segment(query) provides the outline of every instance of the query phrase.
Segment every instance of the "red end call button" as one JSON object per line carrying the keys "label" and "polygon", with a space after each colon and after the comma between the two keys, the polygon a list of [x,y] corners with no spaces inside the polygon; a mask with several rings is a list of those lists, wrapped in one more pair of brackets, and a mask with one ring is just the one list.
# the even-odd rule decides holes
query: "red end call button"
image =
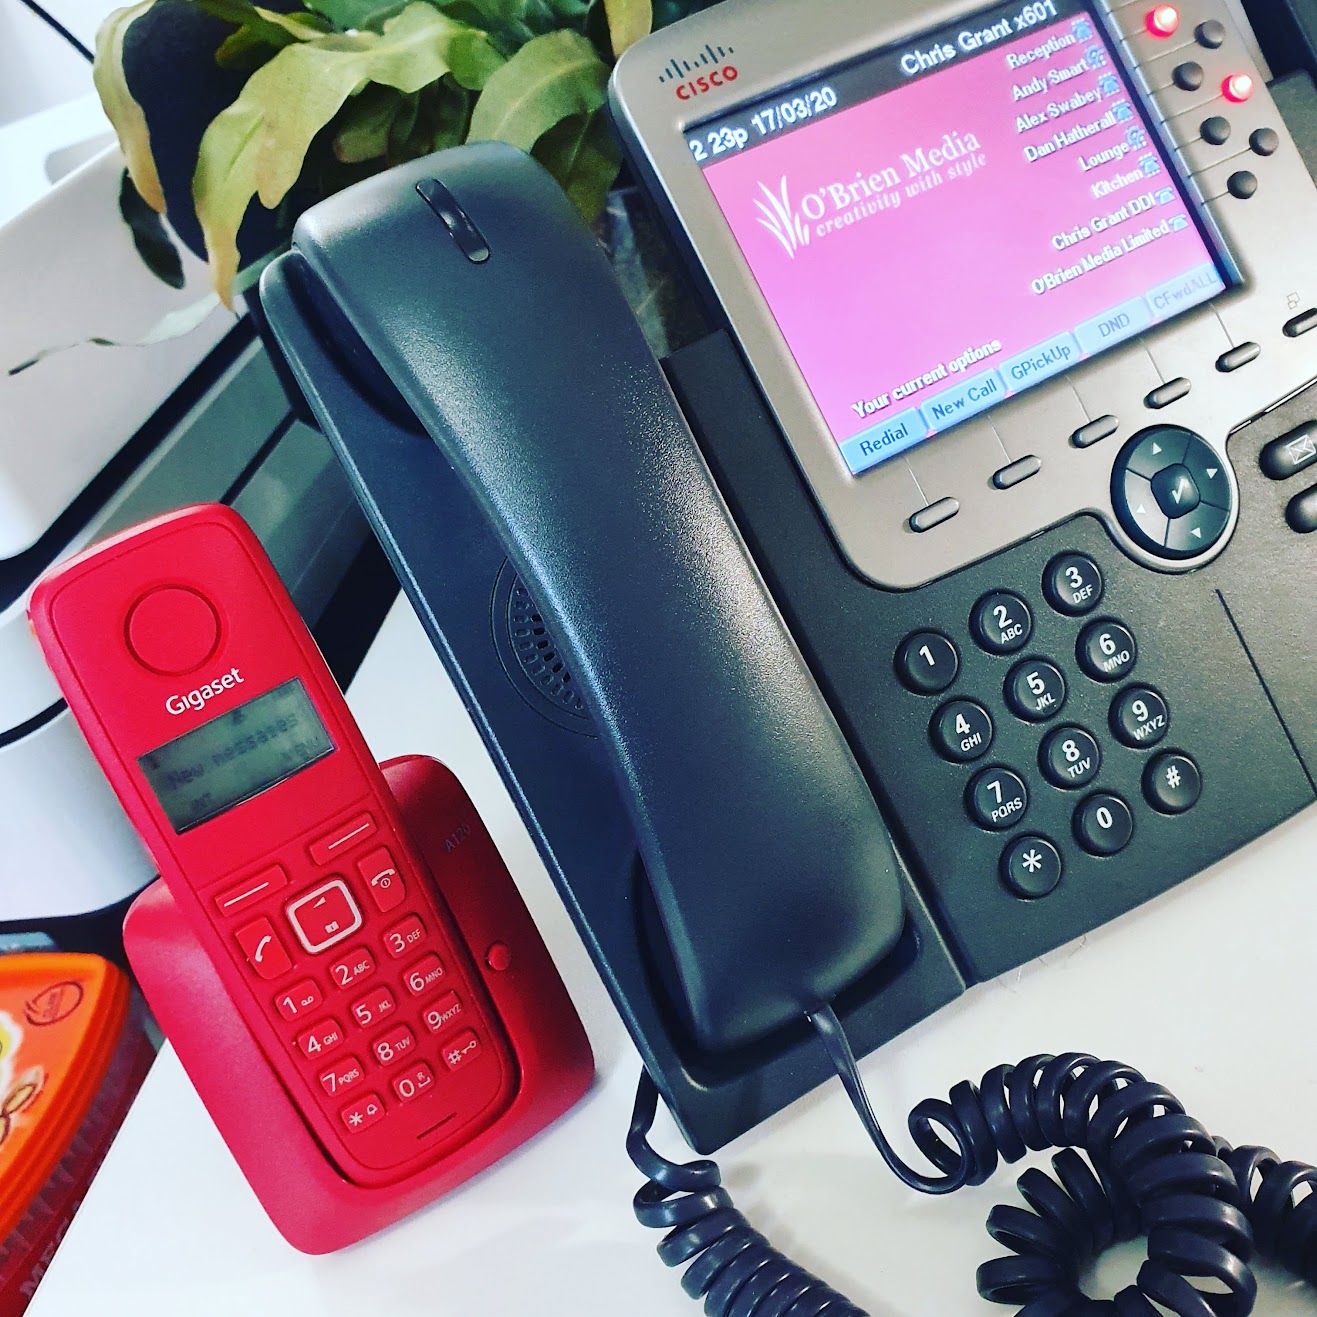
{"label": "red end call button", "polygon": [[300,942],[309,953],[317,954],[345,939],[362,926],[363,917],[342,878],[334,878],[286,906],[286,914]]}
{"label": "red end call button", "polygon": [[182,587],[170,586],[155,589],[138,601],[129,614],[126,630],[127,643],[134,656],[146,667],[160,674],[177,675],[192,671],[208,660],[217,648],[220,634],[219,617],[211,604],[201,593]]}
{"label": "red end call button", "polygon": [[382,913],[392,910],[403,902],[406,894],[403,880],[394,863],[393,858],[386,848],[378,847],[357,864],[358,871],[365,882],[376,908]]}

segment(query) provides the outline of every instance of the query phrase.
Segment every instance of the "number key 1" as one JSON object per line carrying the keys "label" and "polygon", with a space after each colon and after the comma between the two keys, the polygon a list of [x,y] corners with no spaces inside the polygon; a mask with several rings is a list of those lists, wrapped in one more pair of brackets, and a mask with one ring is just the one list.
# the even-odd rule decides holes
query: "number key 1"
{"label": "number key 1", "polygon": [[920,630],[907,637],[898,650],[896,662],[897,674],[903,685],[917,694],[935,694],[948,688],[955,680],[959,666],[959,656],[955,646],[949,639],[940,633]]}

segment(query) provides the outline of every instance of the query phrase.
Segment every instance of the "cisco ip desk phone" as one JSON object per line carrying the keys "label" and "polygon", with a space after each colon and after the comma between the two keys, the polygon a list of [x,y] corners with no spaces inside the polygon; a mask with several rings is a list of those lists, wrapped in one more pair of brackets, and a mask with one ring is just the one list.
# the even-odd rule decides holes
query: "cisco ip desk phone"
{"label": "cisco ip desk phone", "polygon": [[1090,1249],[1137,1225],[1164,1232],[1121,1313],[1212,1312],[1185,1277],[1211,1275],[1248,1311],[1249,1219],[1299,1258],[1311,1234],[1257,1150],[1229,1161],[1159,1087],[1090,1057],[1036,1058],[916,1110],[911,1129],[939,1175],[901,1165],[864,1102],[853,1061],[976,983],[1057,946],[1195,873],[1314,801],[1317,683],[1305,643],[1317,629],[1317,250],[1317,193],[1290,126],[1312,111],[1311,82],[1269,86],[1247,34],[1221,0],[1001,4],[731,0],[633,47],[613,75],[612,110],[634,171],[659,209],[721,328],[657,364],[596,244],[538,165],[489,143],[397,168],[313,209],[262,283],[270,324],[506,779],[647,1065],[630,1151],[650,1176],[641,1216],[678,1231],[666,1260],[697,1258],[690,1292],[722,1284],[719,1312],[765,1312],[727,1258],[758,1257],[702,1163],[676,1168],[644,1144],[658,1091],[695,1148],[708,1152],[838,1071],[888,1162],[914,1187],[943,1193],[1047,1143],[1082,1144],[1100,1175],[1059,1162],[1068,1208],[1039,1191],[1040,1226],[1000,1225],[1021,1259],[980,1286],[1036,1316],[1067,1311],[1066,1220]]}

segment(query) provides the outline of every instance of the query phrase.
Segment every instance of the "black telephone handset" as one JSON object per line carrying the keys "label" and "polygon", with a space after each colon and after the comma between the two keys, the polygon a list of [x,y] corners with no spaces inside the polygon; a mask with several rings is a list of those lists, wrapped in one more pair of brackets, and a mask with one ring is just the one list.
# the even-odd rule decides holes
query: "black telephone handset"
{"label": "black telephone handset", "polygon": [[341,360],[376,360],[383,374],[361,384],[385,410],[393,387],[469,489],[552,625],[615,768],[667,945],[655,953],[676,982],[674,997],[699,1049],[717,1054],[757,1042],[831,1001],[887,955],[901,936],[905,915],[893,849],[869,787],[756,569],[603,253],[555,182],[530,158],[496,143],[394,169],[304,217],[283,273],[337,341]]}

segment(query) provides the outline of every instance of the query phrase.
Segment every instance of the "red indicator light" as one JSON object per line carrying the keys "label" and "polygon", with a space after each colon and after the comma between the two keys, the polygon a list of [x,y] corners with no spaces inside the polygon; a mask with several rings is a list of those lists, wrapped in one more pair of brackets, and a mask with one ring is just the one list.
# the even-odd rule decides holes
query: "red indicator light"
{"label": "red indicator light", "polygon": [[1148,12],[1146,20],[1147,29],[1154,37],[1168,37],[1175,33],[1179,25],[1180,15],[1176,7],[1172,5],[1167,4],[1157,6]]}
{"label": "red indicator light", "polygon": [[1226,99],[1232,102],[1241,103],[1248,100],[1254,92],[1254,81],[1251,75],[1244,73],[1237,73],[1227,78],[1222,85],[1222,92]]}

